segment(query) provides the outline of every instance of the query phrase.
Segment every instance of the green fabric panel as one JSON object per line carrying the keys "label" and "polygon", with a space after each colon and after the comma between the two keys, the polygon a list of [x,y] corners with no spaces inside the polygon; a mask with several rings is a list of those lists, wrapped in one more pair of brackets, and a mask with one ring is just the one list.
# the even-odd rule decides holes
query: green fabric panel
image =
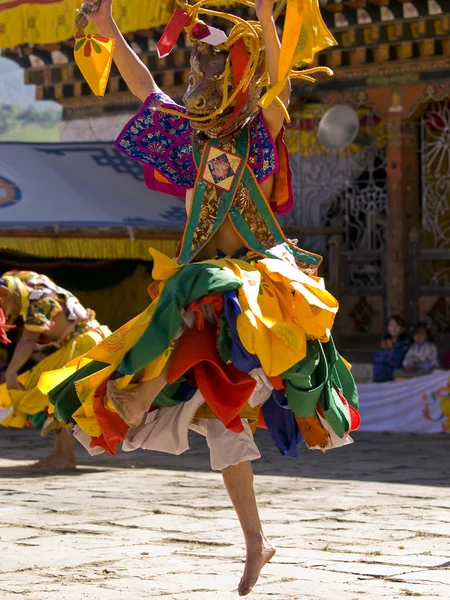
{"label": "green fabric panel", "polygon": [[357,410],[359,410],[359,403],[358,392],[357,387],[355,381],[351,372],[347,367],[339,355],[338,361],[335,366],[337,372],[342,386],[343,395],[351,406]]}
{"label": "green fabric panel", "polygon": [[222,315],[220,323],[220,328],[217,342],[217,346],[219,354],[222,360],[226,363],[231,362],[232,342],[232,332],[229,326],[224,312]]}
{"label": "green fabric panel", "polygon": [[75,382],[91,375],[109,366],[106,362],[93,361],[76,372],[50,391],[48,395],[49,401],[55,406],[55,417],[61,421],[68,423],[72,416],[81,405],[81,404],[74,386]]}
{"label": "green fabric panel", "polygon": [[324,415],[333,430],[341,439],[350,428],[350,423],[343,408],[342,403],[334,387],[331,383],[331,381],[328,381],[324,387],[321,397],[321,402]]}
{"label": "green fabric panel", "polygon": [[328,343],[322,343],[318,341],[308,342],[307,356],[300,362],[281,375],[286,381],[286,390],[289,407],[296,416],[306,418],[314,416],[319,400],[320,400],[324,415],[333,430],[339,437],[343,437],[350,428],[350,423],[345,409],[335,387],[341,391],[351,406],[357,409],[358,405],[357,389],[352,376],[346,367],[336,349],[331,337]]}
{"label": "green fabric panel", "polygon": [[33,415],[28,415],[28,421],[32,424],[34,428],[39,429],[41,429],[45,422],[47,417],[47,413],[46,411],[42,411]]}
{"label": "green fabric panel", "polygon": [[185,267],[169,280],[163,290],[157,308],[147,329],[135,345],[128,351],[117,369],[123,374],[135,374],[168,349],[178,329],[182,323],[181,310],[192,302],[208,294],[219,293],[228,290],[236,290],[242,286],[242,281],[231,272],[211,263],[194,263]]}
{"label": "green fabric panel", "polygon": [[328,376],[328,369],[321,343],[318,341],[309,341],[307,347],[307,354],[305,358],[285,372],[280,376],[285,379],[286,391],[289,407],[296,416],[305,418],[314,416],[323,389]]}
{"label": "green fabric panel", "polygon": [[182,377],[172,384],[166,385],[164,389],[159,393],[152,405],[152,406],[157,407],[172,407],[179,404],[184,401],[178,394],[181,384],[186,381],[186,377]]}
{"label": "green fabric panel", "polygon": [[335,346],[333,339],[330,338],[329,342],[323,345],[326,359],[329,365],[329,377],[324,388],[321,398],[321,402],[325,418],[338,436],[342,438],[350,428],[350,423],[347,412],[335,388],[337,388],[343,393],[344,397],[348,400],[345,389],[340,377],[342,371],[341,366],[345,368]]}

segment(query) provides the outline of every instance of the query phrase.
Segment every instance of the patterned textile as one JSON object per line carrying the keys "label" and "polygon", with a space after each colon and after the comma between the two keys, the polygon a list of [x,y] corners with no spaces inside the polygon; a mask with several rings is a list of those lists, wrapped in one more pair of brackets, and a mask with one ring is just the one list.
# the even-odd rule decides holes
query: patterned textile
{"label": "patterned textile", "polygon": [[430,369],[439,367],[438,354],[437,346],[431,342],[427,341],[422,344],[418,344],[414,343],[409,349],[403,361],[403,367],[409,368],[410,367]]}
{"label": "patterned textile", "polygon": [[[7,282],[8,287],[21,295],[22,303],[20,316],[23,318],[25,330],[43,334],[49,332],[53,327],[56,316],[65,310],[68,321],[76,320],[77,316],[73,308],[78,302],[77,298],[71,293],[55,284],[51,279],[44,275],[28,271],[11,271],[4,274],[3,279]],[[88,315],[89,329],[95,319],[95,313],[88,309]],[[86,331],[86,321],[79,324],[78,332]]]}
{"label": "patterned textile", "polygon": [[[192,148],[193,130],[188,119],[161,112],[163,108],[170,108],[185,113],[184,107],[178,105],[168,96],[162,92],[155,92],[150,95],[140,111],[125,127],[116,142],[116,148],[131,158],[145,164],[146,184],[152,189],[183,197],[186,190],[194,186],[197,174],[197,168],[194,161]],[[259,183],[278,172],[279,165],[277,148],[268,130],[260,110],[250,125],[250,137],[251,143],[248,161]]]}

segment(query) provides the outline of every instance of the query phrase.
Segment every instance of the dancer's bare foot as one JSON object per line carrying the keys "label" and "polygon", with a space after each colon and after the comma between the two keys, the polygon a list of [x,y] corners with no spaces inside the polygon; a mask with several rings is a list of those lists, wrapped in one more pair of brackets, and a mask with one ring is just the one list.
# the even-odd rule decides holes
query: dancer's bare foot
{"label": "dancer's bare foot", "polygon": [[257,582],[261,571],[265,564],[271,560],[275,554],[276,549],[267,539],[263,534],[262,537],[254,543],[247,543],[247,554],[245,567],[243,576],[238,587],[239,596],[245,596],[249,594]]}
{"label": "dancer's bare foot", "polygon": [[76,470],[77,463],[76,462],[75,456],[59,455],[53,451],[50,455],[41,459],[36,462],[29,465],[21,465],[10,468],[13,470],[23,472],[35,472],[44,473],[49,472],[51,473],[64,472]]}
{"label": "dancer's bare foot", "polygon": [[138,385],[133,391],[126,391],[117,388],[115,381],[109,381],[107,385],[107,393],[110,400],[118,413],[128,426],[135,428],[138,427],[142,422],[151,405],[148,400],[147,389],[149,382],[145,382]]}
{"label": "dancer's bare foot", "polygon": [[55,442],[54,449],[50,455],[29,466],[28,469],[35,472],[49,472],[54,473],[58,472],[76,470],[75,441],[70,429],[66,427],[63,427],[55,433]]}
{"label": "dancer's bare foot", "polygon": [[48,471],[51,472],[66,471],[75,470],[77,465],[75,457],[69,457],[61,455],[55,455],[53,452],[52,454],[28,466],[27,468],[33,471],[37,471],[44,472]]}

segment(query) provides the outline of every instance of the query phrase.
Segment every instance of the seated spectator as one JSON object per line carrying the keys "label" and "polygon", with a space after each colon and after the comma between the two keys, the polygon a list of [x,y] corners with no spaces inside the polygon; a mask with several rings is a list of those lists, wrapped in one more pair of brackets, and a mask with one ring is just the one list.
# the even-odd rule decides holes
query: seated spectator
{"label": "seated spectator", "polygon": [[403,361],[402,369],[403,373],[395,373],[396,376],[417,376],[431,373],[434,369],[439,368],[438,353],[437,346],[433,343],[431,333],[426,323],[419,322],[413,330],[413,343],[409,349]]}
{"label": "seated spectator", "polygon": [[394,315],[388,320],[386,334],[381,343],[381,349],[375,354],[373,362],[373,378],[374,382],[384,382],[393,380],[395,370],[401,368],[406,354],[411,344],[410,338],[406,332],[406,322],[400,315]]}

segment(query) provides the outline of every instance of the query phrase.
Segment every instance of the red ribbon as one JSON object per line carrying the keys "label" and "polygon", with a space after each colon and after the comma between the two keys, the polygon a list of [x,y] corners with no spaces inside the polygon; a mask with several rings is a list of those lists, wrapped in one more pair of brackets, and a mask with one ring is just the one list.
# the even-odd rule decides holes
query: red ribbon
{"label": "red ribbon", "polygon": [[174,47],[182,31],[190,22],[190,17],[188,13],[181,8],[177,8],[174,12],[161,37],[161,38],[157,44],[157,49],[159,58],[162,58],[168,55]]}

